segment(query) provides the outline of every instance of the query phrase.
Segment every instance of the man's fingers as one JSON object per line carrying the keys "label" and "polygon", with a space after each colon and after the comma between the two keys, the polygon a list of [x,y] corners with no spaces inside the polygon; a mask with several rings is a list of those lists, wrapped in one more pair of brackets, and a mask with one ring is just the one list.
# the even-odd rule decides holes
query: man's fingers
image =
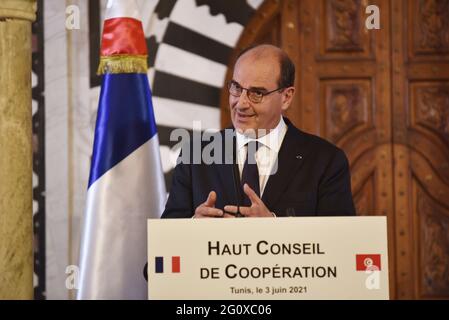
{"label": "man's fingers", "polygon": [[240,207],[240,213],[245,216],[250,216],[251,210],[251,208],[249,207]]}
{"label": "man's fingers", "polygon": [[248,184],[245,183],[244,186],[244,191],[246,195],[247,195],[250,200],[252,204],[259,203],[260,199],[254,191],[254,190],[250,188]]}
{"label": "man's fingers", "polygon": [[233,214],[235,214],[239,211],[241,214],[245,215],[249,214],[251,208],[249,207],[240,206],[240,207],[235,206],[231,205],[228,205],[224,207],[225,213],[226,215],[228,211],[229,212]]}
{"label": "man's fingers", "polygon": [[217,197],[215,192],[213,191],[212,190],[209,194],[207,200],[202,204],[206,207],[214,207],[215,205],[216,199]]}
{"label": "man's fingers", "polygon": [[224,207],[224,210],[232,213],[236,214],[238,210],[237,207],[238,206],[228,205]]}
{"label": "man's fingers", "polygon": [[207,207],[203,206],[204,207],[198,207],[195,213],[195,216],[199,218],[204,217],[223,217],[223,211],[219,209]]}

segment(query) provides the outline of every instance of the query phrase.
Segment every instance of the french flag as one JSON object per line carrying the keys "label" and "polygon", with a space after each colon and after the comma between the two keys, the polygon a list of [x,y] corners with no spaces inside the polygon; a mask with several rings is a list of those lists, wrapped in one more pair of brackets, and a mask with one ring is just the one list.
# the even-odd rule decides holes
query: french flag
{"label": "french flag", "polygon": [[[180,256],[172,256],[171,259],[171,272],[174,273],[180,273],[181,271],[181,267]],[[155,273],[164,273],[164,257],[158,256],[159,257],[155,257]]]}
{"label": "french flag", "polygon": [[159,218],[163,210],[166,199],[166,192],[160,156],[159,144],[150,88],[147,76],[147,49],[142,24],[139,19],[138,8],[134,0],[109,0],[103,31],[99,72],[103,77],[97,116],[93,150],[80,250],[80,278],[77,299],[147,299],[147,286],[142,274],[143,268],[147,259],[147,243],[146,220],[150,218]]}

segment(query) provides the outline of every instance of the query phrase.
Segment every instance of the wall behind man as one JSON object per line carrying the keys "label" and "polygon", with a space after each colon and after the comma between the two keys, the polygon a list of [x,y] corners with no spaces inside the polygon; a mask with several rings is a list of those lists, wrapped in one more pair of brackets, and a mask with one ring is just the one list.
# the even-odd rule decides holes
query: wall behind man
{"label": "wall behind man", "polygon": [[[36,297],[51,299],[67,299],[75,297],[74,283],[66,279],[75,272],[78,261],[80,232],[84,208],[100,85],[100,78],[95,75],[98,59],[98,50],[106,0],[46,0],[39,10],[43,10],[44,31],[45,111],[45,150],[39,150],[41,156],[45,158],[45,185],[41,187],[45,192],[45,210],[41,213],[45,218],[45,234],[40,238],[45,240],[45,254],[41,259],[46,267],[34,280],[40,283]],[[149,51],[149,67],[148,74],[153,94],[153,102],[161,147],[162,162],[168,188],[171,180],[171,173],[179,150],[174,149],[175,141],[170,141],[170,133],[173,128],[200,129],[218,129],[220,125],[219,95],[223,85],[229,57],[247,23],[263,0],[237,0],[233,1],[219,0],[138,0]],[[75,17],[79,10],[79,29],[69,29],[66,24],[68,17]]]}

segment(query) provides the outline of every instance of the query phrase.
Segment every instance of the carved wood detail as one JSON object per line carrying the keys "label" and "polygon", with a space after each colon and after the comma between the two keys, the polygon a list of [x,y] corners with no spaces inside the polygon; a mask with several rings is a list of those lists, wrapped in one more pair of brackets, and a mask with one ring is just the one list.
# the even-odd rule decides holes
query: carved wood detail
{"label": "carved wood detail", "polygon": [[338,142],[346,133],[350,132],[356,127],[364,124],[368,126],[368,116],[369,86],[366,82],[354,81],[325,81],[325,98],[324,96],[325,105],[323,106],[326,119],[324,136],[328,139],[334,142]]}
{"label": "carved wood detail", "polygon": [[414,90],[413,91],[414,96],[413,101],[415,102],[412,107],[414,111],[415,119],[415,123],[423,126],[441,136],[445,140],[449,142],[449,83],[439,83],[441,84],[423,85],[419,85],[417,84],[413,86]]}
{"label": "carved wood detail", "polygon": [[449,0],[420,0],[417,9],[419,17],[415,26],[418,30],[415,46],[418,52],[429,53],[437,53],[449,52]]}
{"label": "carved wood detail", "polygon": [[[424,158],[434,170],[437,176],[441,178],[448,187],[449,185],[449,149],[446,145],[443,140],[434,138],[434,135],[428,133],[431,132],[426,128],[422,129],[422,126],[417,126],[408,130],[409,145],[420,154],[415,158],[419,159]],[[432,178],[432,184],[435,184],[434,174],[429,175],[427,174],[428,179]],[[414,153],[411,159],[415,159]],[[417,160],[414,162],[418,163],[421,161]]]}
{"label": "carved wood detail", "polygon": [[327,24],[327,31],[328,35],[327,44],[327,50],[332,51],[361,51],[363,50],[361,38],[361,0],[331,0],[325,1],[326,5],[326,11],[328,19]]}
{"label": "carved wood detail", "polygon": [[[266,0],[243,33],[233,57],[244,47],[261,41],[279,45],[288,53],[297,67],[295,100],[286,114],[301,130],[329,139],[345,151],[350,163],[352,188],[358,215],[386,215],[388,222],[390,283],[391,299],[449,298],[448,251],[449,217],[449,69],[447,65],[449,58],[449,0],[373,0],[369,3],[380,7],[381,30],[364,29],[366,0]],[[230,123],[228,111],[228,93],[223,90],[221,107],[223,127]],[[422,193],[418,197],[418,185]]]}
{"label": "carved wood detail", "polygon": [[434,297],[444,297],[449,295],[449,217],[448,212],[436,204],[421,190],[419,190],[417,196],[419,220],[419,230],[421,239],[420,244],[420,268],[421,274],[420,278],[421,284],[421,296],[429,298]]}
{"label": "carved wood detail", "polygon": [[373,215],[375,212],[375,207],[376,209],[374,194],[375,190],[374,171],[364,182],[361,188],[353,196],[356,209],[357,215],[362,216]]}

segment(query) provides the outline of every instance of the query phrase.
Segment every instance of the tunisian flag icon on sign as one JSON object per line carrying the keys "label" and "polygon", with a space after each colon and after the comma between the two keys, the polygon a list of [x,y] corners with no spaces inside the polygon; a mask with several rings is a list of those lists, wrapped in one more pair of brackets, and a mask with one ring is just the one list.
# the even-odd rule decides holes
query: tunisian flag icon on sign
{"label": "tunisian flag icon on sign", "polygon": [[356,269],[357,271],[376,270],[381,270],[381,255],[379,254],[356,254]]}

